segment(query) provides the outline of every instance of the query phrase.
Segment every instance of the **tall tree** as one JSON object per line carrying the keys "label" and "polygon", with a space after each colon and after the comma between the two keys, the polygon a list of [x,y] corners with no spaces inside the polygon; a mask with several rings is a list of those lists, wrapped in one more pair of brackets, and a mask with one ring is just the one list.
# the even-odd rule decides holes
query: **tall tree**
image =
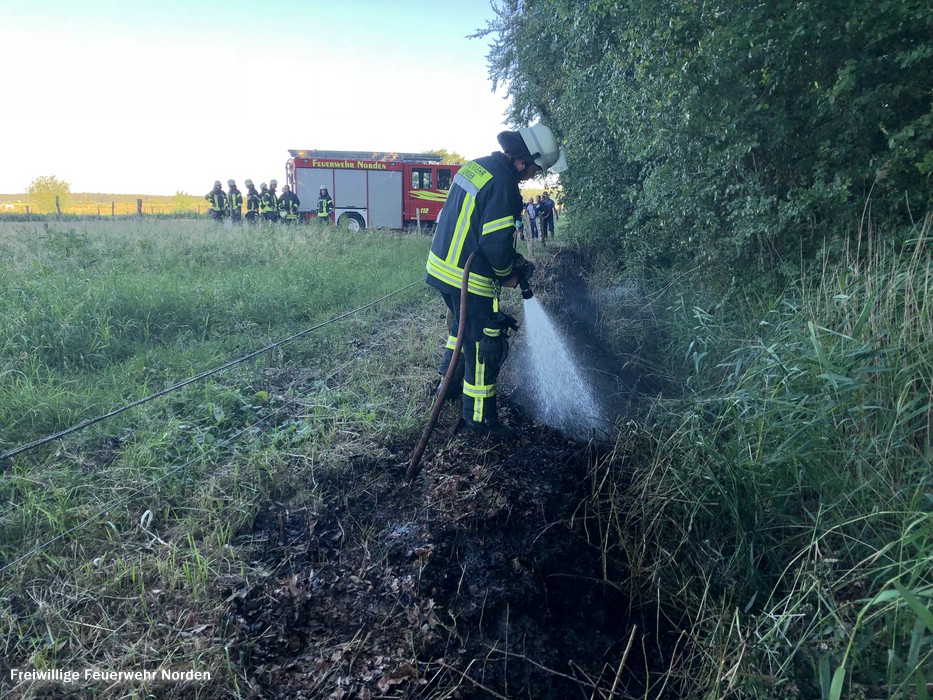
{"label": "tall tree", "polygon": [[36,177],[27,189],[31,205],[41,212],[51,212],[56,210],[56,197],[58,197],[60,206],[64,208],[71,193],[69,183],[59,179],[54,175]]}
{"label": "tall tree", "polygon": [[427,153],[441,156],[443,158],[442,162],[448,164],[461,164],[467,162],[468,159],[459,153],[442,149],[434,149],[427,151]]}

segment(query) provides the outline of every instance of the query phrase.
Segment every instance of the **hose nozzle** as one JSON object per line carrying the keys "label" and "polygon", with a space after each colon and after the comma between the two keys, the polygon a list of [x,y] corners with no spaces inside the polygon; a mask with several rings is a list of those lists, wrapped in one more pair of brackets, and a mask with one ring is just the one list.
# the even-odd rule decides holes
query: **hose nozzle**
{"label": "hose nozzle", "polygon": [[532,298],[533,292],[530,286],[530,280],[535,270],[534,264],[526,260],[522,255],[517,255],[515,265],[515,273],[517,277],[518,284],[521,290],[522,298],[526,300]]}

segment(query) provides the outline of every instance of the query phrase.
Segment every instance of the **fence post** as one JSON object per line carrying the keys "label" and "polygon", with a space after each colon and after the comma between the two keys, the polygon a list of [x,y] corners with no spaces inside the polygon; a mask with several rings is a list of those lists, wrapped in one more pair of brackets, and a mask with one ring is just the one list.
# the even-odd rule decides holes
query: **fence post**
{"label": "fence post", "polygon": [[102,218],[101,217],[101,212],[100,207],[101,206],[97,205],[97,211],[98,219]]}
{"label": "fence post", "polygon": [[420,234],[422,230],[421,226],[420,207],[416,207],[416,213],[417,229]]}
{"label": "fence post", "polygon": [[31,206],[27,205],[25,207],[27,217],[30,216],[30,207]]}
{"label": "fence post", "polygon": [[115,204],[112,200],[111,205],[111,217],[114,218],[115,216]]}
{"label": "fence post", "polygon": [[60,200],[59,195],[55,195],[55,202],[57,214],[58,218],[61,219],[62,215],[60,204]]}
{"label": "fence post", "polygon": [[143,216],[142,203],[142,199],[138,197],[137,202],[137,214],[140,218]]}

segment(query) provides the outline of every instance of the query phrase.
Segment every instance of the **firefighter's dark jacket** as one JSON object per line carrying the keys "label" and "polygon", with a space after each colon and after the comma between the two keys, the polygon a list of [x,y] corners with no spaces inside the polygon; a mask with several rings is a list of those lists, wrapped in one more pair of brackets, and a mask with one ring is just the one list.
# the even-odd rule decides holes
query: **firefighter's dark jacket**
{"label": "firefighter's dark jacket", "polygon": [[503,153],[494,153],[467,163],[457,172],[438,222],[427,264],[426,282],[444,293],[460,289],[465,262],[472,252],[479,250],[471,269],[468,292],[483,297],[497,297],[499,285],[513,275],[515,221],[522,212],[522,202],[517,174]]}
{"label": "firefighter's dark jacket", "polygon": [[249,188],[247,196],[247,212],[259,212],[260,208],[260,197],[255,188]]}
{"label": "firefighter's dark jacket", "polygon": [[300,206],[300,199],[293,192],[282,193],[278,203],[280,211],[284,214],[292,216],[296,216]]}
{"label": "firefighter's dark jacket", "polygon": [[267,189],[260,194],[260,205],[261,211],[265,213],[272,212],[276,212],[278,209],[278,199],[273,190]]}
{"label": "firefighter's dark jacket", "polygon": [[241,211],[243,200],[242,193],[236,188],[231,188],[227,194],[229,207],[231,211]]}
{"label": "firefighter's dark jacket", "polygon": [[225,211],[227,208],[227,195],[220,189],[212,189],[205,197],[211,204],[211,209],[214,211]]}
{"label": "firefighter's dark jacket", "polygon": [[329,195],[319,195],[317,206],[318,217],[320,218],[329,216],[333,213],[334,207],[333,199]]}

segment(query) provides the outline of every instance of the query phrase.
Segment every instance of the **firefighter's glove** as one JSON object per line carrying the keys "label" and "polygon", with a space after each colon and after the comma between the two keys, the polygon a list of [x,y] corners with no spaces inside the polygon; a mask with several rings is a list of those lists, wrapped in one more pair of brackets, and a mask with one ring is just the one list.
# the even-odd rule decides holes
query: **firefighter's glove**
{"label": "firefighter's glove", "polygon": [[510,331],[518,329],[518,324],[515,318],[501,312],[496,312],[487,319],[483,331],[483,336],[479,344],[478,361],[486,365],[499,366],[504,363],[508,355],[509,345],[507,339]]}
{"label": "firefighter's glove", "polygon": [[501,366],[505,361],[508,355],[509,346],[507,338],[503,335],[495,337],[484,335],[479,344],[477,358],[478,362],[490,368]]}
{"label": "firefighter's glove", "polygon": [[517,277],[519,284],[527,284],[530,280],[535,270],[535,265],[519,254],[513,263],[513,270]]}

